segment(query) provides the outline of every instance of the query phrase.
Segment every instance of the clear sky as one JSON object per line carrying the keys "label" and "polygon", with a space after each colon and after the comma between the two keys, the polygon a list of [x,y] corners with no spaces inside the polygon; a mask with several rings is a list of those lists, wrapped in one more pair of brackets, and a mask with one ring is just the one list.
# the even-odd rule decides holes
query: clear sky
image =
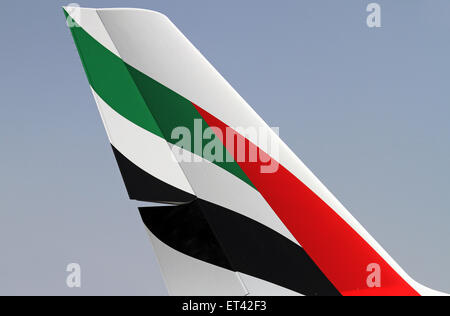
{"label": "clear sky", "polygon": [[[233,0],[79,1],[84,7],[132,7],[152,9],[165,13],[186,35],[237,90],[271,126],[279,126],[281,137],[410,275],[422,284],[450,293],[450,123],[450,2],[446,0],[415,0],[377,1],[382,7],[382,29],[369,29],[366,24],[366,5],[373,1],[297,0],[266,1],[260,0]],[[129,201],[61,8],[69,2],[48,1],[3,1],[1,13],[0,88],[2,114],[0,118],[0,294],[124,295],[167,295],[154,254],[134,202]],[[66,285],[66,265],[72,262],[80,263],[82,268],[82,289],[69,289]]]}

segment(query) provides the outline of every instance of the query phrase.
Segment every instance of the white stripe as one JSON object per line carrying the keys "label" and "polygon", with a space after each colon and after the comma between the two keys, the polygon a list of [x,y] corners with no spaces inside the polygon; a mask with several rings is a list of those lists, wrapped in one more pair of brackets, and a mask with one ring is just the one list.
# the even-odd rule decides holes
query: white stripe
{"label": "white stripe", "polygon": [[179,163],[190,183],[197,197],[226,208],[245,216],[266,226],[282,235],[298,245],[298,241],[294,237],[281,221],[259,192],[232,174],[220,167],[202,158],[171,144],[172,150],[180,151],[180,155],[192,156],[191,161]]}
{"label": "white stripe", "polygon": [[166,245],[147,229],[155,252],[157,256],[164,279],[170,295],[177,296],[243,296],[248,294],[237,273],[208,263],[186,255]]}
{"label": "white stripe", "polygon": [[143,170],[155,177],[179,189],[189,193],[195,195],[182,170],[175,158],[167,142],[163,139],[147,131],[131,122],[116,112],[97,95],[95,91],[91,89],[97,104],[110,141],[113,146],[130,161]]}

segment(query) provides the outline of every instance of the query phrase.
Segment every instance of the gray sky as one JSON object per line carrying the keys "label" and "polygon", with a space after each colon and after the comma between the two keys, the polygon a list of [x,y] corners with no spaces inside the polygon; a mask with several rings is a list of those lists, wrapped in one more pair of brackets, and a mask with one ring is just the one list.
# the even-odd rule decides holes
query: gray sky
{"label": "gray sky", "polygon": [[[366,5],[372,1],[299,0],[285,1],[239,0],[77,1],[85,7],[135,7],[157,10],[166,14],[270,125],[279,127],[283,139],[411,276],[428,287],[450,292],[450,193],[450,88],[450,18],[450,2],[446,0],[414,0],[378,1],[382,8],[382,29],[369,29],[366,25]],[[0,169],[0,295],[32,294],[91,295],[167,295],[154,254],[134,202],[129,201],[78,56],[61,9],[68,2],[47,0],[38,3],[30,1],[9,1],[2,3],[0,35],[3,42],[0,52],[2,113],[0,117],[1,164]],[[82,289],[66,288],[66,265],[73,261],[82,265]]]}

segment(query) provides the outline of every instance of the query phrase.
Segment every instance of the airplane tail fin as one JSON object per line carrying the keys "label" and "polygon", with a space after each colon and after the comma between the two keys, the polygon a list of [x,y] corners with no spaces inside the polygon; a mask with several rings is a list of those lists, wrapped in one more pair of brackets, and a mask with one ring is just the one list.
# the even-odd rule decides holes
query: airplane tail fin
{"label": "airplane tail fin", "polygon": [[441,294],[427,289],[412,280],[315,176],[172,23],[166,16],[153,11],[134,9],[92,9],[65,7],[65,13],[130,198],[140,201],[172,204],[168,206],[139,208],[140,214],[149,233],[170,293],[174,295],[416,295]]}

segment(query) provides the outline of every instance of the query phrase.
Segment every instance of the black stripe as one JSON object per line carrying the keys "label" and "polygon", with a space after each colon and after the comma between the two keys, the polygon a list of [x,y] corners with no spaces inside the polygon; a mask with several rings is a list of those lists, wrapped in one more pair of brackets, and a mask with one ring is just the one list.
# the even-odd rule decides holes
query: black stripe
{"label": "black stripe", "polygon": [[174,206],[148,207],[139,208],[142,219],[149,230],[159,239],[169,246],[185,254],[203,261],[231,270],[231,266],[222,249],[214,235],[202,212],[191,204],[184,204],[186,205]]}
{"label": "black stripe", "polygon": [[222,207],[202,200],[198,199],[193,202],[182,206],[170,207],[140,208],[140,212],[145,225],[154,233],[156,237],[169,246],[185,254],[222,267],[247,274],[273,283],[305,295],[340,295],[338,291],[319,269],[302,248],[285,237],[258,222]]}
{"label": "black stripe", "polygon": [[112,147],[116,159],[130,199],[149,202],[181,203],[192,202],[196,197],[188,193],[162,181],[144,171],[129,160],[113,146]]}

